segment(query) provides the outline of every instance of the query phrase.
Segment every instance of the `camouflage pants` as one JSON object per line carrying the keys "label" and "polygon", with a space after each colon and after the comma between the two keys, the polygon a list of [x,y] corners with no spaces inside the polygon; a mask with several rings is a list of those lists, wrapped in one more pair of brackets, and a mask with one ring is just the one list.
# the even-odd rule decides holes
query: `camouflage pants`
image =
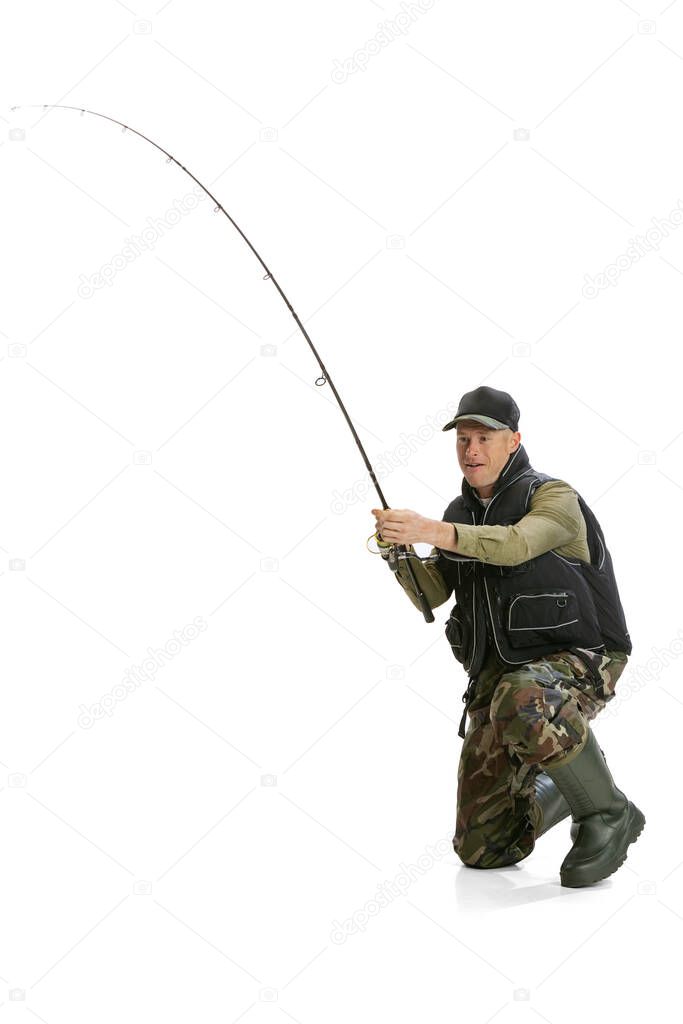
{"label": "camouflage pants", "polygon": [[[466,865],[483,869],[513,864],[531,854],[541,821],[540,810],[535,801],[535,776],[546,767],[571,760],[583,748],[589,733],[588,724],[614,695],[616,683],[629,659],[624,652],[610,651],[601,654],[585,651],[585,659],[565,650],[515,668],[491,654],[477,680],[476,696],[469,710],[469,723],[463,743],[458,769],[456,829],[453,839],[454,850]],[[589,669],[590,662],[598,672],[599,685]]]}

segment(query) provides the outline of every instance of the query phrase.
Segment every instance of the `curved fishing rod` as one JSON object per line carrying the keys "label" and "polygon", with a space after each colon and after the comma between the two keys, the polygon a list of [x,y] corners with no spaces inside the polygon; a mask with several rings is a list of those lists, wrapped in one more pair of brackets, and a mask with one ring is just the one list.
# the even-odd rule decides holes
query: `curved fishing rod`
{"label": "curved fishing rod", "polygon": [[[215,204],[214,212],[222,212],[247,244],[265,271],[264,280],[271,280],[290,311],[319,364],[322,374],[315,382],[316,386],[329,384],[352,433],[374,485],[384,510],[389,508],[366,453],[338,392],[333,382],[299,317],[276,279],[259,253],[235,221],[215,197],[198,178],[165,149],[142,133],[120,121],[104,114],[74,106],[56,104],[52,105],[19,105],[9,108],[12,110],[36,108],[45,109],[61,109],[78,111],[82,115],[86,113],[102,118],[120,126],[124,132],[129,131],[151,144],[167,157],[167,163],[173,162],[192,178]],[[434,617],[432,611],[418,583],[411,564],[410,555],[405,545],[396,545],[398,552],[406,552],[405,563],[415,593],[426,622],[434,622]],[[398,562],[394,561],[391,568],[398,569]]]}

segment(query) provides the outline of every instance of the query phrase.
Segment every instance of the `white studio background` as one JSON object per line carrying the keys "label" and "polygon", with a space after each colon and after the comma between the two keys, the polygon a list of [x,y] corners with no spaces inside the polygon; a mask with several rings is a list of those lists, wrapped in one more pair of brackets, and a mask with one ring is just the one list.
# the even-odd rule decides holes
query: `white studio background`
{"label": "white studio background", "polygon": [[[0,1010],[7,1020],[77,1021],[338,1022],[350,1020],[572,1021],[576,1013],[655,1017],[673,1001],[683,923],[683,851],[674,797],[683,713],[678,687],[683,631],[677,588],[683,480],[679,345],[683,254],[680,105],[683,82],[683,2],[409,2],[251,3],[42,0],[3,6],[0,57],[2,499],[0,521],[2,615]],[[453,434],[440,431],[462,393],[484,383],[512,392],[522,411],[520,430],[533,466],[569,481],[595,509],[611,551],[635,649],[615,700],[595,725],[616,780],[643,809],[649,824],[617,874],[590,890],[562,890],[558,870],[571,840],[562,824],[515,868],[485,872],[464,868],[452,851],[463,674],[442,634],[450,603],[427,626],[379,558],[365,549],[378,501],[347,425],[290,313],[239,235],[175,164],[129,131],[77,111],[9,108],[47,102],[88,108],[121,120],[160,143],[210,188],[261,252],[311,334],[379,475],[388,504],[438,519],[461,486]],[[145,240],[129,263],[119,258],[131,238]]]}

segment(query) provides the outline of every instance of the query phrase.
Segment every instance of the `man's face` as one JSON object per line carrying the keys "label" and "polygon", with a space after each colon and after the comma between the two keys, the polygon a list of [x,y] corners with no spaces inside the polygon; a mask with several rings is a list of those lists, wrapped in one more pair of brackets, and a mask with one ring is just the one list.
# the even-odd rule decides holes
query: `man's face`
{"label": "man's face", "polygon": [[510,455],[520,445],[521,437],[520,431],[514,432],[508,428],[496,430],[474,421],[463,420],[456,425],[457,450],[459,465],[468,483],[477,490],[480,497],[491,497],[495,483]]}

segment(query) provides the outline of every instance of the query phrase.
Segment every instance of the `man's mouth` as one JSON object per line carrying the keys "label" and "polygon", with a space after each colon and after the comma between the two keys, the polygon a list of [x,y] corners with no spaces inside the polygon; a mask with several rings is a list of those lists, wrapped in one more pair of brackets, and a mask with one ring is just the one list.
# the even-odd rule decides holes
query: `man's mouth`
{"label": "man's mouth", "polygon": [[474,469],[481,468],[483,464],[466,464],[466,468],[470,469]]}

